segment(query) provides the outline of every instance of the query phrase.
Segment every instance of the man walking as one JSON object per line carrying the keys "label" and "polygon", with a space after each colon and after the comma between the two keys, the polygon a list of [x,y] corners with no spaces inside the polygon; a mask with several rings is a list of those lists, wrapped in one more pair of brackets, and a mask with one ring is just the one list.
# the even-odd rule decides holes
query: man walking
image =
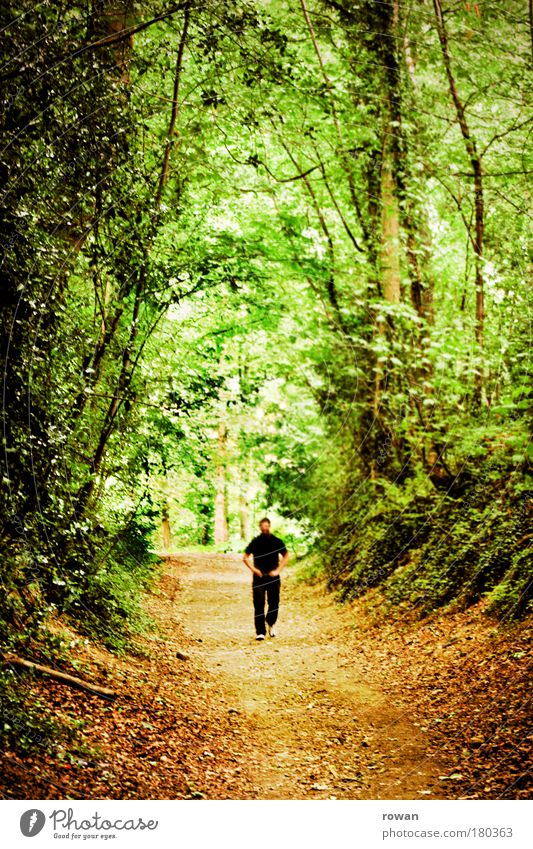
{"label": "man walking", "polygon": [[[256,636],[256,640],[264,640],[267,626],[270,637],[275,637],[275,631],[274,627],[278,614],[280,591],[280,570],[288,561],[289,555],[284,543],[281,539],[271,534],[270,529],[271,524],[269,518],[264,518],[259,522],[261,533],[252,540],[247,547],[243,556],[243,561],[253,574],[252,586]],[[268,608],[265,618],[265,594],[268,602]],[[253,565],[249,557],[253,555]]]}

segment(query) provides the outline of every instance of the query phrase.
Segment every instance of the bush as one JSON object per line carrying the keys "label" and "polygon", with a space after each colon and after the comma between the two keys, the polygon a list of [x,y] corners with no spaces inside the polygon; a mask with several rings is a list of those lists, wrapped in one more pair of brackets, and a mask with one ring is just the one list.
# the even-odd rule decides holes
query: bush
{"label": "bush", "polygon": [[405,490],[403,510],[398,509],[398,487],[388,487],[379,503],[379,512],[371,511],[371,501],[367,498],[367,510],[354,511],[350,521],[344,521],[327,551],[329,563],[326,570],[330,585],[338,589],[340,600],[348,600],[361,595],[373,587],[380,586],[390,607],[408,604],[422,616],[450,603],[465,607],[488,595],[490,613],[514,620],[532,610],[533,586],[531,563],[531,536],[528,532],[532,501],[529,491],[521,492],[519,479],[492,462],[490,472],[464,477],[468,482],[459,498],[410,494]]}
{"label": "bush", "polygon": [[34,698],[28,699],[28,687],[12,669],[0,670],[0,747],[5,748],[12,747],[20,751],[25,752],[37,745],[42,746],[50,751],[58,740],[65,737],[66,728],[54,720],[51,712],[41,701]]}
{"label": "bush", "polygon": [[150,619],[142,609],[142,595],[156,575],[159,558],[150,552],[145,520],[141,517],[138,521],[131,522],[126,530],[117,537],[112,550],[108,552],[107,557],[99,562],[94,569],[85,574],[64,609],[79,632],[93,638],[101,639],[108,648],[121,651],[126,648],[130,637],[151,627]]}

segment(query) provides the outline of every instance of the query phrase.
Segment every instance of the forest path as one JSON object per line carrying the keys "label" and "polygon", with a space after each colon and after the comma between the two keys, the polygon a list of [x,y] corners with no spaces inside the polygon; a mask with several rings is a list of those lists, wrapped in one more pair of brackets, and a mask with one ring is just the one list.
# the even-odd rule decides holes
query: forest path
{"label": "forest path", "polygon": [[259,799],[349,798],[356,799],[409,799],[442,797],[438,779],[439,766],[429,749],[427,739],[409,719],[407,703],[392,702],[379,686],[379,670],[369,670],[359,649],[352,612],[340,607],[322,588],[298,583],[290,569],[283,572],[277,636],[259,643],[254,637],[250,574],[236,555],[194,553],[167,557],[165,570],[182,587],[176,596],[177,617],[190,648],[191,661],[196,660],[207,669],[229,714],[238,712],[249,735],[246,766]]}

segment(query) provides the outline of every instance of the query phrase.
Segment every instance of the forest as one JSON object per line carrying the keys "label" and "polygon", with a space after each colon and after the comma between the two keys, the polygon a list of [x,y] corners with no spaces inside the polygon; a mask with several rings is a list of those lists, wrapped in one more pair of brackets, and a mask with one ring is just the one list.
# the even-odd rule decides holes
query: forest
{"label": "forest", "polygon": [[[469,792],[456,783],[451,794],[520,799],[531,793],[530,639],[533,632],[533,443],[531,228],[533,10],[522,0],[358,0],[69,0],[2,3],[1,178],[2,404],[0,740],[10,770],[38,757],[59,770],[58,753],[76,749],[80,722],[61,713],[61,697],[47,699],[55,684],[17,663],[20,659],[82,677],[79,647],[94,646],[120,662],[154,631],[148,606],[170,556],[239,556],[265,513],[289,548],[299,590],[331,599],[343,618],[356,609],[390,629],[442,627],[454,638],[454,623],[470,621],[487,633],[492,692],[509,691],[501,726],[514,756],[502,766],[496,741],[489,752],[492,778]],[[23,768],[12,781],[19,796],[66,792],[32,786]],[[463,661],[473,679],[478,670],[470,655]],[[184,798],[212,797],[189,786]]]}

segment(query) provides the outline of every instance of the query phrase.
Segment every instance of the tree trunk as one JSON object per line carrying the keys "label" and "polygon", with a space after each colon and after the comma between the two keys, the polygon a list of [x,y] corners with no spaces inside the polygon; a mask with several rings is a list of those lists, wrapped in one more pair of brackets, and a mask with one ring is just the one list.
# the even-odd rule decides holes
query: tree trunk
{"label": "tree trunk", "polygon": [[[410,171],[406,173],[407,165],[402,169],[398,168],[397,176],[399,191],[401,223],[406,235],[406,253],[410,282],[412,304],[420,316],[430,324],[434,322],[433,303],[433,283],[428,269],[431,253],[431,237],[425,207],[408,192],[412,176]],[[410,85],[406,88],[407,96],[411,98],[411,105],[417,106],[417,100],[420,90],[408,35],[405,27],[403,32],[400,23],[400,11],[398,7],[396,18],[396,29],[397,43],[403,46],[403,59]],[[414,118],[415,128],[414,138],[408,139],[400,126],[405,163],[409,162],[409,146],[417,148],[418,156],[422,157],[422,149],[416,140],[422,136],[422,123],[415,108]],[[395,98],[401,110],[402,93],[398,84]]]}
{"label": "tree trunk", "polygon": [[163,191],[169,177],[169,159],[179,108],[178,98],[184,50],[187,37],[190,12],[186,6],[184,12],[184,21],[178,51],[175,71],[171,112],[161,167],[154,202],[154,209],[151,216],[150,229],[143,251],[143,258],[138,272],[128,340],[123,350],[121,368],[114,393],[104,418],[98,443],[90,463],[91,477],[80,489],[75,502],[76,515],[82,515],[90,499],[95,487],[96,477],[105,453],[108,440],[113,430],[116,418],[123,404],[127,390],[131,382],[138,358],[135,354],[135,347],[140,327],[140,311],[144,298],[146,280],[150,255],[150,247],[155,237],[160,217]]}
{"label": "tree trunk", "polygon": [[242,542],[249,541],[251,534],[251,522],[249,492],[248,487],[253,473],[251,456],[249,455],[241,465],[240,477],[239,508],[240,538]]}
{"label": "tree trunk", "polygon": [[433,0],[435,12],[437,29],[445,71],[447,76],[450,95],[455,108],[467,155],[470,161],[474,180],[474,216],[475,222],[474,235],[470,234],[475,257],[475,284],[476,300],[475,323],[475,337],[478,348],[480,362],[476,371],[474,393],[474,401],[480,404],[484,390],[483,368],[484,324],[485,313],[484,304],[483,246],[484,236],[484,209],[483,176],[481,156],[478,152],[475,140],[472,135],[466,117],[465,108],[460,98],[452,69],[447,32],[440,0]]}
{"label": "tree trunk", "polygon": [[[398,204],[397,189],[391,153],[388,149],[387,137],[385,140],[381,174],[381,230],[380,261],[382,293],[385,300],[391,303],[399,303],[401,299],[399,208]],[[387,136],[391,131],[387,129]]]}
{"label": "tree trunk", "polygon": [[[340,162],[346,176],[351,200],[368,254],[372,258],[372,240],[370,232],[366,224],[357,191],[351,159],[347,151],[336,106],[334,90],[323,59],[305,0],[300,0],[300,4],[311,39],[328,95],[330,108],[339,144],[339,152]],[[326,184],[329,193],[352,243],[357,251],[362,251],[339,208],[332,194],[329,184]]]}
{"label": "tree trunk", "polygon": [[241,492],[239,500],[240,537],[241,541],[244,542],[248,540],[250,533],[249,529],[250,525],[249,514],[249,507],[246,496],[245,494]]}
{"label": "tree trunk", "polygon": [[[93,41],[95,37],[112,39],[119,34],[124,32],[132,23],[131,18],[133,11],[133,0],[92,0],[92,9],[88,24],[88,38]],[[133,36],[129,35],[110,45],[117,67],[121,74],[121,80],[125,83],[130,84],[129,63],[130,54],[133,46]]]}
{"label": "tree trunk", "polygon": [[215,512],[214,529],[214,538],[215,544],[225,543],[228,539],[228,528],[226,502],[226,452],[227,430],[225,418],[221,417],[218,428],[218,434],[216,478]]}
{"label": "tree trunk", "polygon": [[[384,138],[380,182],[381,203],[380,222],[380,285],[383,298],[387,303],[398,304],[401,300],[400,245],[400,227],[399,208],[394,164],[390,141],[393,128],[387,122]],[[376,360],[374,368],[374,377],[372,407],[374,426],[383,431],[379,424],[381,399],[385,377],[380,363]],[[387,331],[387,322],[379,316],[376,322],[377,333],[384,336]],[[373,456],[370,465],[370,480],[377,480],[377,460]]]}
{"label": "tree trunk", "polygon": [[172,547],[172,541],[170,524],[169,513],[169,506],[166,500],[163,507],[162,520],[162,535],[163,547],[165,551],[169,551]]}

